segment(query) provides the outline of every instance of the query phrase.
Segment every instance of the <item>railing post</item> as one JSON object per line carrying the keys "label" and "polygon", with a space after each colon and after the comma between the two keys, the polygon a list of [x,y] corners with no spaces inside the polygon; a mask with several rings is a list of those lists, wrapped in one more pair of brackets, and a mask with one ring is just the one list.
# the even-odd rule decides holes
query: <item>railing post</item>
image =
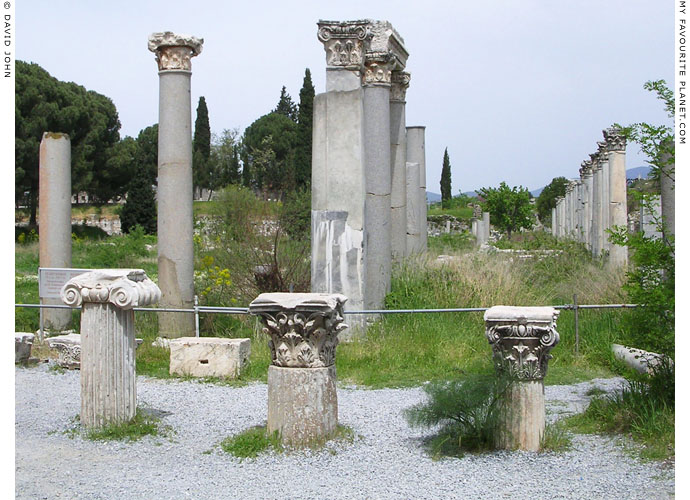
{"label": "railing post", "polygon": [[575,355],[578,356],[579,354],[579,318],[578,309],[577,294],[573,295],[574,318],[575,340]]}
{"label": "railing post", "polygon": [[194,303],[195,325],[195,335],[198,339],[200,337],[199,320],[198,295],[194,295]]}

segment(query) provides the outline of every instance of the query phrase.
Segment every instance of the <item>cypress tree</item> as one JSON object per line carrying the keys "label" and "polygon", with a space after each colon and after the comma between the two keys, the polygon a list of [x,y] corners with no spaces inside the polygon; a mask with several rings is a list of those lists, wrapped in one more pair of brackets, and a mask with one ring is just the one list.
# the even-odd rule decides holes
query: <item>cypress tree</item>
{"label": "cypress tree", "polygon": [[451,192],[451,169],[449,157],[448,152],[446,147],[444,154],[442,171],[440,183],[442,204],[442,208],[450,208],[450,202],[452,197]]}
{"label": "cypress tree", "polygon": [[211,147],[211,134],[207,107],[205,99],[202,95],[198,103],[193,142],[193,178],[194,190],[200,192],[202,188],[209,188],[209,163]]}
{"label": "cypress tree", "polygon": [[306,187],[310,185],[311,179],[312,135],[313,119],[313,105],[315,93],[315,89],[312,82],[309,68],[306,68],[302,87],[300,91],[300,99],[298,115],[297,142],[295,160],[295,168],[296,184],[298,188]]}
{"label": "cypress tree", "polygon": [[287,92],[285,86],[282,86],[281,92],[278,105],[273,111],[273,112],[281,114],[289,118],[293,121],[297,122],[297,108],[293,101],[291,97]]}
{"label": "cypress tree", "polygon": [[157,210],[155,197],[152,186],[153,183],[146,164],[138,164],[135,175],[133,176],[128,185],[127,198],[120,215],[121,224],[121,228],[124,233],[128,233],[132,231],[136,225],[141,226],[147,234],[155,234],[157,231]]}

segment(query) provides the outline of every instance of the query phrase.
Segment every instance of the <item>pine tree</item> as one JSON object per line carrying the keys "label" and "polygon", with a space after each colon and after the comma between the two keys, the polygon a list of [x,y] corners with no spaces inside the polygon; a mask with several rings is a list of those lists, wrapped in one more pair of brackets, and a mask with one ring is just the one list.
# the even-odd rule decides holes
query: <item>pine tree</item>
{"label": "pine tree", "polygon": [[274,113],[278,113],[283,115],[289,118],[296,123],[297,119],[297,108],[293,101],[291,97],[287,92],[285,86],[282,86],[279,102],[277,106],[273,111]]}
{"label": "pine tree", "polygon": [[205,99],[202,95],[198,103],[193,142],[193,177],[194,191],[200,193],[202,188],[209,188],[209,161],[211,149],[211,134],[207,107]]}
{"label": "pine tree", "polygon": [[452,197],[451,192],[451,169],[449,157],[448,152],[446,147],[444,154],[442,171],[440,183],[442,204],[442,208],[450,208],[450,202]]}
{"label": "pine tree", "polygon": [[138,225],[142,227],[147,234],[155,234],[157,231],[157,210],[155,197],[152,186],[153,182],[146,164],[138,164],[136,172],[128,184],[127,198],[120,215],[121,224],[121,228],[124,233],[129,233]]}
{"label": "pine tree", "polygon": [[315,91],[311,78],[310,70],[306,68],[302,87],[300,91],[300,99],[298,115],[297,141],[295,159],[295,168],[296,184],[298,188],[306,187],[310,185],[311,179],[312,135],[313,119],[313,106]]}

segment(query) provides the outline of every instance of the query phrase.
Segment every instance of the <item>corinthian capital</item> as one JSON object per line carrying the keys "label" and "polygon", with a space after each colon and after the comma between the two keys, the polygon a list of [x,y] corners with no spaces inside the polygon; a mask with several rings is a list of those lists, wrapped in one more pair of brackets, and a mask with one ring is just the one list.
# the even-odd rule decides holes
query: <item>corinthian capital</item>
{"label": "corinthian capital", "polygon": [[61,290],[61,298],[64,303],[73,307],[79,306],[84,302],[110,303],[122,309],[130,309],[156,303],[160,298],[161,292],[157,285],[146,276],[145,271],[138,269],[101,269],[85,273],[77,276],[68,281]]}
{"label": "corinthian capital", "polygon": [[204,39],[188,35],[178,34],[168,31],[150,34],[148,41],[148,49],[156,55],[159,71],[174,70],[191,71],[191,58],[196,56],[201,53]]}
{"label": "corinthian capital", "polygon": [[547,371],[550,350],[559,342],[559,335],[556,329],[556,322],[559,312],[552,307],[521,307],[495,306],[485,311],[486,336],[493,350],[494,363],[498,372],[520,380],[536,380],[543,379]]}
{"label": "corinthian capital", "polygon": [[379,53],[373,54],[367,53],[365,61],[365,67],[362,76],[362,85],[377,85],[390,86],[392,78],[392,71],[395,66],[394,62],[388,53]]}
{"label": "corinthian capital", "polygon": [[371,21],[367,20],[349,21],[340,22],[319,20],[318,24],[318,39],[323,43],[327,56],[327,66],[348,69],[360,69],[364,61],[365,43],[371,36]]}
{"label": "corinthian capital", "polygon": [[614,151],[618,152],[625,151],[626,147],[626,138],[621,129],[616,127],[612,127],[607,129],[603,130],[603,133],[605,140],[606,145],[609,152]]}
{"label": "corinthian capital", "polygon": [[335,362],[335,352],[338,341],[338,333],[348,327],[343,321],[342,307],[348,298],[339,294],[303,293],[265,293],[258,296],[249,306],[249,313],[260,316],[264,325],[263,332],[270,336],[269,344],[273,365],[282,367],[301,368],[318,368],[332,366]]}
{"label": "corinthian capital", "polygon": [[405,101],[406,91],[409,86],[410,78],[410,73],[402,71],[393,71],[391,79],[391,90],[390,101],[396,101],[403,102]]}
{"label": "corinthian capital", "polygon": [[580,174],[582,178],[593,176],[592,175],[592,161],[590,160],[585,160],[581,163]]}

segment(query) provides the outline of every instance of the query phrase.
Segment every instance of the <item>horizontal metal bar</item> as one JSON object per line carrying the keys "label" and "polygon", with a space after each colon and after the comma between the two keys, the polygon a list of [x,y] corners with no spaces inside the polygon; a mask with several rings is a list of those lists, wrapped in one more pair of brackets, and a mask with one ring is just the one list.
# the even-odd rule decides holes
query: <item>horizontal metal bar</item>
{"label": "horizontal metal bar", "polygon": [[[400,314],[433,313],[476,312],[482,312],[490,309],[485,307],[478,308],[457,308],[435,309],[402,309],[380,310],[353,310],[342,312],[347,315],[378,314]],[[133,308],[134,311],[155,312],[170,312],[193,313],[197,310],[201,313],[234,314],[248,314],[250,309],[241,307],[203,306],[199,306],[195,309],[138,307]],[[592,305],[581,305],[577,304],[577,309],[623,309],[641,307],[637,304],[614,304]],[[71,309],[80,310],[80,306],[76,307],[72,307],[65,305],[41,304],[15,304],[15,307],[35,308]],[[556,309],[567,310],[574,310],[575,306],[571,304],[551,306]]]}

